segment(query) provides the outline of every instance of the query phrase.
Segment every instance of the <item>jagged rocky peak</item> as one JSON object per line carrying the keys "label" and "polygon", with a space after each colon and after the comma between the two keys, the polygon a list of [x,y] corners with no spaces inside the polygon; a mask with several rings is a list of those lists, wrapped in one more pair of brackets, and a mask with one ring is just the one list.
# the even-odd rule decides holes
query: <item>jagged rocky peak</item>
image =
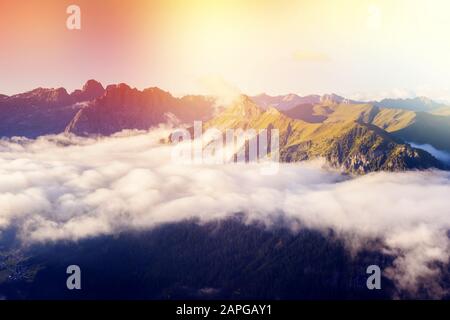
{"label": "jagged rocky peak", "polygon": [[103,97],[100,99],[102,104],[107,105],[112,108],[121,106],[122,107],[128,105],[134,105],[138,103],[139,98],[143,93],[135,88],[132,88],[128,85],[124,83],[119,84],[114,84],[106,86],[106,91]]}
{"label": "jagged rocky peak", "polygon": [[286,102],[296,100],[294,99],[301,98],[298,95],[290,93],[290,94],[285,95],[282,99],[282,100]]}
{"label": "jagged rocky peak", "polygon": [[204,99],[181,99],[173,97],[169,92],[160,89],[156,87],[148,88],[141,91],[124,83],[108,85],[105,94],[100,98],[90,102],[88,106],[79,111],[64,131],[82,135],[94,134],[107,135],[126,129],[133,129],[146,130],[153,126],[157,125],[166,121],[169,114],[174,116],[183,123],[205,118],[212,113],[212,102]]}
{"label": "jagged rocky peak", "polygon": [[74,97],[75,102],[90,101],[102,96],[105,92],[105,90],[103,86],[100,82],[91,79],[87,81],[84,85],[81,90],[75,90],[71,95],[73,99]]}
{"label": "jagged rocky peak", "polygon": [[85,84],[82,89],[82,91],[89,91],[96,90],[103,91],[104,89],[101,83],[95,80],[91,79],[85,83]]}
{"label": "jagged rocky peak", "polygon": [[71,103],[71,97],[67,92],[65,88],[44,88],[40,87],[33,90],[23,93],[12,96],[7,99],[14,105],[43,105],[47,106],[62,105],[67,105]]}
{"label": "jagged rocky peak", "polygon": [[62,97],[68,96],[68,94],[65,88],[44,88],[40,87],[33,90],[20,94],[13,96],[14,97],[28,98],[37,97],[49,100],[50,99],[54,99]]}
{"label": "jagged rocky peak", "polygon": [[163,95],[172,96],[168,91],[165,91],[157,87],[150,87],[145,89],[144,88],[143,92],[149,94]]}
{"label": "jagged rocky peak", "polygon": [[344,100],[346,100],[345,98],[336,94],[332,93],[333,94],[325,94],[320,98],[320,102],[324,104],[338,104],[343,103]]}
{"label": "jagged rocky peak", "polygon": [[[107,86],[106,89],[106,95],[117,92],[122,92],[131,91],[132,89],[128,84],[124,83],[120,83],[118,84],[112,84]],[[136,90],[137,92],[137,89],[133,89]]]}

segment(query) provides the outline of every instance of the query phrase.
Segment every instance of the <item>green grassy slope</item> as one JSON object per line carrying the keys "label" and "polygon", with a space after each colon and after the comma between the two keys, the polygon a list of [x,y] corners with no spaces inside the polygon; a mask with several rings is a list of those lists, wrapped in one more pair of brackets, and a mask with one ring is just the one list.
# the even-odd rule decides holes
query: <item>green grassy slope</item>
{"label": "green grassy slope", "polygon": [[[446,115],[447,110],[442,109],[440,113],[435,114],[401,109],[380,108],[369,104],[341,104],[337,105],[315,105],[312,112],[316,116],[322,116],[326,118],[321,123],[337,123],[349,121],[357,121],[368,124],[372,124],[390,133],[396,137],[408,142],[413,142],[423,144],[430,144],[439,149],[450,151],[450,117]],[[302,114],[297,111],[297,115]]]}

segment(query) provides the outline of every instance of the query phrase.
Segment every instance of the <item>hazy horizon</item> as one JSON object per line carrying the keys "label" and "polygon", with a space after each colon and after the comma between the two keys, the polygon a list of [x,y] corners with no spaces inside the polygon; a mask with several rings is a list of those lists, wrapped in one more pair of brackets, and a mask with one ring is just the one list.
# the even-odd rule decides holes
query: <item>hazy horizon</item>
{"label": "hazy horizon", "polygon": [[215,84],[213,89],[210,88],[202,92],[201,91],[177,93],[157,85],[149,85],[142,87],[137,87],[126,82],[108,83],[104,83],[96,79],[88,79],[83,83],[80,86],[70,89],[62,85],[53,87],[45,86],[34,87],[24,91],[10,94],[0,93],[11,97],[12,96],[32,91],[39,88],[52,89],[64,88],[70,94],[77,90],[81,89],[86,82],[92,80],[99,82],[105,88],[111,85],[117,85],[123,83],[134,89],[141,91],[146,89],[155,87],[170,93],[174,97],[180,98],[184,96],[193,95],[216,96],[218,97],[223,96],[223,91],[233,91],[232,95],[239,94],[245,95],[251,97],[255,97],[261,95],[266,95],[273,97],[295,95],[302,97],[317,95],[321,96],[335,94],[344,98],[367,103],[374,102],[379,102],[384,99],[404,99],[427,98],[439,103],[449,104],[450,100],[440,99],[436,99],[430,96],[416,95],[412,94],[379,96],[372,99],[368,99],[357,95],[355,96],[349,96],[332,91],[333,92],[325,92],[319,93],[315,92],[305,93],[292,92],[276,93],[272,93],[269,91],[265,91],[254,93],[241,92],[239,89],[220,79],[220,85]]}

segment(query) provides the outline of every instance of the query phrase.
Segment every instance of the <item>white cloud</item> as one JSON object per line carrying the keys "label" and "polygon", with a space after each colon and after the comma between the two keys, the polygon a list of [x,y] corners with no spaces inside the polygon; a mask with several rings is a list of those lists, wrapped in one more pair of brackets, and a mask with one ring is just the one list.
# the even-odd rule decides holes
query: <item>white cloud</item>
{"label": "white cloud", "polygon": [[421,149],[426,151],[431,154],[436,158],[441,161],[445,163],[450,164],[450,153],[447,152],[442,150],[437,149],[433,146],[429,144],[422,144],[410,143],[412,147]]}
{"label": "white cloud", "polygon": [[[185,166],[171,162],[171,147],[159,144],[160,137],[170,134],[165,128],[148,132],[125,132],[114,137],[97,139],[59,136],[41,137],[35,141],[23,139],[0,140],[0,230],[13,226],[17,227],[23,241],[32,242],[66,239],[77,239],[116,232],[126,229],[150,228],[163,223],[180,221],[195,217],[205,222],[226,217],[239,212],[245,212],[248,221],[261,221],[270,226],[282,218],[290,223],[294,230],[300,226],[319,229],[332,228],[345,239],[352,238],[348,245],[356,249],[368,239],[378,239],[384,242],[384,250],[396,256],[394,267],[384,272],[402,287],[414,290],[422,277],[435,277],[439,272],[429,263],[435,261],[447,263],[449,258],[449,242],[446,233],[450,228],[450,216],[447,211],[450,206],[450,173],[437,171],[397,173],[376,173],[353,179],[329,170],[319,161],[306,163],[281,165],[278,175],[270,176],[261,175],[257,164],[199,165]],[[440,294],[442,290],[436,282],[429,282],[436,294]]]}
{"label": "white cloud", "polygon": [[197,82],[203,93],[207,95],[211,96],[215,98],[215,104],[216,108],[218,108],[232,104],[241,94],[240,89],[234,85],[228,82],[222,77],[218,75],[208,75],[199,78]]}
{"label": "white cloud", "polygon": [[372,31],[377,31],[381,29],[382,27],[383,20],[382,11],[380,7],[376,5],[373,4],[368,7],[368,15],[366,23],[367,24],[367,28]]}

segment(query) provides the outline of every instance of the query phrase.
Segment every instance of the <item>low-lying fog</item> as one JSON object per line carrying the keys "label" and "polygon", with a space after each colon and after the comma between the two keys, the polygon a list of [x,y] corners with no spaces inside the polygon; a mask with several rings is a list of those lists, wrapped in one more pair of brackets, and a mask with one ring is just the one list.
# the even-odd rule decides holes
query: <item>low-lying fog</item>
{"label": "low-lying fog", "polygon": [[258,164],[182,165],[171,160],[171,145],[160,145],[160,139],[169,133],[163,128],[147,132],[125,132],[109,138],[86,138],[59,136],[42,137],[36,140],[16,139],[0,140],[0,230],[16,227],[23,242],[57,241],[63,239],[73,240],[132,229],[150,228],[163,223],[180,221],[191,218],[207,221],[224,218],[239,212],[245,212],[249,223],[256,220],[265,223],[268,227],[280,221],[290,224],[293,231],[306,227],[322,230],[331,228],[348,241],[349,250],[357,250],[371,239],[380,239],[385,245],[384,251],[396,256],[394,267],[383,272],[402,288],[415,290],[420,277],[439,277],[438,270],[430,263],[435,261],[447,263],[449,258],[449,240],[446,232],[450,229],[450,173],[439,171],[393,173],[376,173],[356,178],[351,178],[329,169],[320,161],[291,164],[281,164],[278,173],[270,176],[262,175]]}

